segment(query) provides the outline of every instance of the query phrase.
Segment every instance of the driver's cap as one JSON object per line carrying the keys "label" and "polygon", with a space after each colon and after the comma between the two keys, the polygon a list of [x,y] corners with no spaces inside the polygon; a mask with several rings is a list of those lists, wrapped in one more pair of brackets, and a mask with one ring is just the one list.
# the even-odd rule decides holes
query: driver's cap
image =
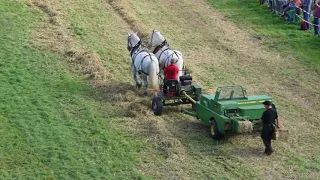
{"label": "driver's cap", "polygon": [[264,101],[262,104],[269,106],[271,105],[271,102],[269,101]]}

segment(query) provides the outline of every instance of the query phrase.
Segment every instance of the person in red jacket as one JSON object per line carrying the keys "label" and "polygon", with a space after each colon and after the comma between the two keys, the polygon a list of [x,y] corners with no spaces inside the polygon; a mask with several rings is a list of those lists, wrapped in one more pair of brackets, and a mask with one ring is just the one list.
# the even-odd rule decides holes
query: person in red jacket
{"label": "person in red jacket", "polygon": [[171,62],[171,64],[165,68],[164,72],[165,78],[165,80],[177,80],[178,72],[179,74],[179,69],[175,64],[176,60],[172,59]]}
{"label": "person in red jacket", "polygon": [[168,81],[173,80],[177,80],[179,71],[179,68],[175,65],[176,61],[175,59],[171,59],[171,64],[165,68],[164,73],[165,79],[164,83],[163,92],[166,93],[167,91]]}

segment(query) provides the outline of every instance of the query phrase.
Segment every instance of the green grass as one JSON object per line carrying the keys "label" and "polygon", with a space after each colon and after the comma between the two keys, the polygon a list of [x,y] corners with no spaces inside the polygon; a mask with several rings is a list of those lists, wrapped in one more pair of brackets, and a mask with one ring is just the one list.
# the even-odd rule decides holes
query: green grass
{"label": "green grass", "polygon": [[[277,153],[270,160],[261,155],[262,145],[259,137],[243,136],[239,135],[223,141],[212,141],[208,136],[208,127],[197,120],[178,113],[175,108],[168,108],[162,117],[153,117],[145,100],[129,89],[132,78],[130,72],[130,59],[126,47],[127,33],[133,31],[105,1],[89,0],[76,0],[54,1],[60,3],[59,14],[65,24],[57,29],[73,35],[71,45],[80,46],[87,50],[97,51],[107,71],[116,78],[107,81],[104,87],[109,91],[100,91],[91,87],[81,74],[76,73],[74,67],[58,54],[52,52],[49,45],[40,48],[29,42],[37,38],[29,34],[37,33],[38,24],[46,24],[46,14],[36,10],[38,7],[28,7],[13,0],[0,3],[0,134],[0,179],[141,179],[149,177],[156,179],[255,179],[264,178],[264,169],[273,163],[272,175],[276,178],[285,177],[316,177],[319,170],[319,155],[312,156],[297,148],[298,144],[276,142]],[[220,54],[224,57],[225,51],[218,45],[211,46],[212,42],[219,42],[220,37],[211,36],[212,32],[199,30],[197,24],[186,22],[185,15],[196,15],[183,6],[162,7],[163,2],[131,1],[144,25],[167,31],[167,35],[175,38],[173,42],[183,51],[190,49],[200,49],[204,46],[209,46],[203,53],[209,56],[211,51],[217,52],[218,58],[209,58],[197,67],[195,77],[208,87],[228,81],[235,75],[240,76],[235,70],[229,72],[217,65],[231,62],[238,57],[230,55],[220,60]],[[214,2],[215,6],[231,19],[240,24],[242,28],[249,30],[256,37],[261,37],[263,42],[286,53],[298,57],[299,53],[294,51],[289,42],[287,32],[305,36],[310,39],[316,39],[311,32],[305,33],[297,30],[297,26],[287,25],[277,16],[270,16],[265,7],[260,7],[257,2],[251,1],[256,8],[255,17],[239,21],[248,14],[230,17],[242,9],[247,9],[246,5],[239,5],[234,1],[225,0]],[[300,109],[293,106],[284,112],[293,116],[302,114]],[[286,71],[286,76],[294,77],[297,71]],[[107,98],[111,96],[119,98],[119,102],[111,102]],[[311,56],[315,59],[303,60],[312,65],[317,59]],[[177,9],[183,10],[180,17],[178,13]],[[309,141],[317,141],[307,136]],[[302,144],[306,150],[309,146]],[[176,5],[175,1],[167,1]],[[234,3],[230,6],[225,2]],[[226,7],[233,8],[230,12]],[[189,51],[188,58],[193,51]],[[309,54],[315,55],[315,51]]]}
{"label": "green grass", "polygon": [[[124,135],[110,125],[110,121],[118,121],[117,116],[119,109],[101,98],[103,94],[93,89],[82,79],[77,75],[70,72],[59,56],[46,52],[42,52],[27,45],[32,26],[44,15],[32,10],[25,5],[9,0],[0,2],[0,109],[0,179],[100,179],[135,179],[142,177],[134,171],[134,165],[136,161],[137,151],[143,147],[142,143]],[[74,31],[82,33],[83,29],[74,27]]]}
{"label": "green grass", "polygon": [[[310,31],[300,31],[300,25],[289,24],[277,14],[270,14],[270,10],[265,6],[261,6],[257,0],[209,0],[209,3],[225,16],[229,20],[233,22],[242,29],[247,31],[254,37],[261,41],[273,50],[280,52],[280,54],[292,57],[300,61],[310,69],[320,73],[320,61],[318,47],[320,47],[320,38],[315,35],[313,29]],[[319,172],[319,156],[313,157],[309,157],[308,154],[304,154],[304,157],[300,156],[294,152],[287,151],[287,154],[294,154],[284,158],[285,167],[289,167],[302,174],[303,179],[313,179],[315,175],[311,175],[311,172]],[[292,77],[296,76],[296,71],[292,70],[292,72],[287,72],[286,77]],[[301,109],[297,109],[294,111],[298,111]]]}
{"label": "green grass", "polygon": [[315,49],[320,46],[320,39],[314,34],[314,30],[307,32],[300,30],[300,25],[291,24],[287,25],[287,22],[278,15],[274,14],[270,14],[270,10],[265,5],[261,6],[257,0],[208,0],[211,5],[212,5],[226,17],[230,20],[234,22],[242,28],[252,33],[255,37],[262,40],[268,47],[279,51],[290,56],[294,57],[312,69],[320,73],[320,63],[319,52]]}

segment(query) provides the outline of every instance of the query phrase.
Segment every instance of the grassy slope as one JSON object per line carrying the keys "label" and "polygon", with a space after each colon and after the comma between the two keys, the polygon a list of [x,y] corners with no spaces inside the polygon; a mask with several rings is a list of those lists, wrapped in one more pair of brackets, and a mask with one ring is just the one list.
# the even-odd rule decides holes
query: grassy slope
{"label": "grassy slope", "polygon": [[[6,113],[1,108],[1,120],[5,125],[2,131],[10,131],[1,140],[1,163],[1,167],[4,177],[20,177],[29,176],[65,178],[89,178],[106,177],[114,179],[121,179],[138,177],[142,174],[157,179],[252,179],[265,177],[270,178],[317,177],[319,165],[317,138],[317,109],[310,107],[314,102],[307,95],[303,101],[310,102],[307,106],[300,99],[289,99],[298,92],[284,79],[295,77],[299,83],[295,83],[301,90],[303,95],[308,92],[313,93],[309,89],[318,79],[293,61],[285,56],[269,55],[275,51],[268,52],[263,49],[261,54],[253,51],[250,55],[245,48],[256,47],[261,48],[261,44],[256,44],[241,31],[228,22],[213,20],[217,16],[223,18],[201,1],[182,0],[178,2],[169,0],[164,3],[157,1],[122,1],[133,7],[132,16],[143,23],[146,29],[155,28],[163,31],[172,45],[184,53],[187,65],[192,69],[195,79],[206,87],[215,87],[222,84],[241,84],[247,87],[250,93],[272,93],[279,102],[280,111],[284,119],[284,125],[294,132],[289,142],[276,142],[277,152],[271,159],[261,156],[261,139],[255,136],[241,136],[231,137],[227,141],[213,142],[207,135],[208,128],[192,118],[176,113],[176,109],[168,108],[162,118],[153,117],[148,108],[149,104],[148,98],[142,98],[130,89],[129,61],[125,46],[126,40],[126,33],[132,30],[105,1],[91,0],[67,0],[62,2],[61,10],[66,16],[76,42],[98,52],[108,72],[118,78],[106,82],[102,92],[91,89],[79,77],[65,69],[66,65],[60,56],[25,46],[15,44],[10,50],[20,48],[13,55],[18,68],[12,67],[27,74],[19,78],[31,77],[29,81],[20,81],[27,87],[35,87],[31,90],[13,90],[7,92],[17,92],[16,98],[24,97],[25,101],[20,105],[4,109],[17,111],[29,109],[31,114],[24,113],[12,119],[12,113]],[[41,21],[45,15],[10,1],[6,3],[6,16],[27,17],[24,21],[18,19],[6,22],[16,22],[8,28],[16,31],[2,30],[1,37],[11,33],[11,43],[22,39],[27,42],[29,37],[17,28],[12,28],[19,25],[31,30],[29,22]],[[262,65],[268,73],[272,67],[277,69],[274,76],[264,77],[260,73]],[[265,90],[260,84],[273,82],[274,78],[276,88]],[[28,52],[24,54],[26,63],[20,63],[21,49]],[[32,64],[32,71],[24,69],[26,64]],[[8,96],[4,96],[0,97],[12,104]],[[279,70],[279,64],[283,64],[284,71]],[[9,82],[2,89],[12,87]],[[31,63],[36,58],[38,67]],[[301,132],[308,130],[313,133],[307,134]],[[270,66],[260,63],[265,60]],[[234,40],[230,34],[237,34]],[[310,125],[299,119],[305,119]],[[22,85],[14,83],[18,88]],[[39,101],[33,105],[34,99]],[[266,168],[268,173],[263,173]]]}
{"label": "grassy slope", "polygon": [[[222,1],[216,0],[209,0],[209,3],[213,6],[227,18],[244,30],[249,32],[256,38],[260,39],[267,47],[272,48],[275,52],[279,52],[283,55],[287,56],[294,57],[293,61],[298,60],[308,67],[311,71],[314,70],[318,73],[320,72],[320,59],[319,53],[316,49],[320,46],[320,39],[314,34],[314,30],[310,31],[300,31],[300,25],[292,24],[287,25],[285,20],[283,20],[278,14],[270,14],[270,10],[265,6],[261,6],[256,0],[238,0],[240,1],[226,0]],[[306,152],[306,159],[302,157],[293,157],[286,162],[287,166],[294,166],[299,165],[298,171],[306,173],[304,178],[311,179],[315,178],[313,174],[308,174],[310,171],[315,172],[320,170],[320,166],[318,165],[320,156],[309,155]],[[292,71],[284,73],[290,79],[295,76],[299,72]],[[303,96],[299,97],[303,99]]]}
{"label": "grassy slope", "polygon": [[77,179],[101,178],[110,179],[117,178],[121,179],[138,177],[139,176],[133,169],[137,150],[142,147],[143,143],[132,140],[110,126],[110,122],[117,120],[115,113],[117,109],[101,99],[102,94],[92,89],[78,76],[70,73],[59,56],[46,52],[42,52],[27,45],[32,25],[36,24],[44,15],[22,4],[11,1],[0,1],[0,38],[1,42],[0,47],[0,117],[1,125],[0,130],[1,134],[0,141],[0,179],[20,178]]}
{"label": "grassy slope", "polygon": [[[261,156],[259,150],[262,146],[260,138],[245,137],[241,136],[229,138],[227,142],[212,144],[203,139],[206,135],[206,128],[199,126],[198,122],[192,120],[192,118],[186,117],[187,121],[180,121],[181,117],[172,113],[165,117],[163,123],[166,128],[181,142],[187,153],[182,155],[184,159],[191,159],[191,163],[187,166],[170,163],[170,160],[176,157],[168,157],[168,163],[186,170],[195,166],[198,170],[193,170],[194,174],[183,177],[207,177],[221,175],[230,178],[294,178],[308,178],[315,179],[318,175],[319,166],[315,163],[319,157],[316,149],[318,148],[317,141],[319,123],[316,122],[319,117],[317,102],[313,97],[319,97],[318,75],[306,68],[286,53],[280,53],[264,46],[264,41],[257,41],[254,35],[248,33],[238,28],[235,24],[228,21],[205,2],[201,1],[184,0],[178,2],[169,0],[164,3],[157,1],[146,2],[142,1],[126,1],[122,6],[125,10],[129,9],[135,13],[130,15],[147,27],[159,30],[164,33],[172,47],[182,51],[186,61],[186,65],[191,69],[196,80],[206,88],[210,88],[225,84],[240,84],[248,89],[249,94],[256,94],[269,93],[274,96],[280,109],[283,125],[291,131],[289,142],[276,142],[277,153],[271,158],[266,159]],[[222,164],[226,169],[222,170],[218,166]],[[233,168],[233,172],[226,168]],[[271,84],[267,88],[265,84]],[[211,168],[208,173],[207,167]],[[287,37],[282,37],[285,41]],[[223,156],[221,160],[219,155]],[[310,133],[302,133],[307,131]]]}
{"label": "grassy slope", "polygon": [[285,20],[283,20],[278,14],[270,14],[270,10],[266,6],[262,6],[255,0],[226,0],[222,1],[218,0],[209,0],[210,3],[226,17],[230,20],[234,22],[242,28],[254,35],[258,38],[262,38],[265,44],[271,48],[280,51],[284,54],[290,55],[294,57],[319,73],[320,71],[320,61],[319,54],[316,50],[320,45],[320,39],[315,36],[314,31],[305,32],[300,30],[300,25],[290,24],[292,25],[287,25]]}
{"label": "grassy slope", "polygon": [[[169,130],[162,128],[168,128],[162,121],[164,120],[152,117],[150,110],[148,108],[150,102],[147,100],[147,104],[143,104],[141,108],[134,112],[138,118],[128,118],[131,123],[123,124],[115,124],[115,126],[125,126],[122,128],[126,131],[127,127],[133,127],[133,129],[128,129],[133,135],[142,140],[149,142],[145,150],[140,153],[140,164],[137,165],[138,172],[154,178],[191,178],[201,178],[205,177],[210,178],[245,177],[253,177],[255,173],[246,168],[240,168],[231,175],[225,169],[226,164],[231,164],[227,158],[213,163],[216,167],[206,167],[206,165],[202,165],[197,162],[193,162],[194,158],[199,159],[197,156],[193,157],[189,155],[183,144],[179,146],[181,139],[174,136],[180,136],[188,131],[194,131],[193,121],[186,123],[184,119],[177,119],[180,115],[173,112],[166,116],[166,119],[173,117],[174,124],[176,131],[180,131],[180,127],[186,128],[178,134],[173,133]],[[122,72],[129,72],[128,65],[128,56],[124,44],[127,32],[132,31],[122,24],[124,22],[114,16],[118,14],[112,10],[110,13],[111,7],[107,4],[102,5],[96,1],[80,0],[82,1],[65,1],[64,6],[70,17],[70,22],[75,25],[81,27],[85,27],[86,34],[76,36],[80,41],[99,52],[107,67],[114,75],[118,76],[117,80],[121,83],[126,83],[131,80],[130,74]],[[186,138],[192,138],[193,140],[189,139],[191,143],[198,143],[203,142],[206,146],[208,153],[212,155],[211,144],[225,144],[222,142],[213,142],[208,138],[202,138],[207,135],[206,128],[199,123],[196,128],[201,133],[186,136]],[[119,66],[126,69],[119,71],[115,71],[118,67]],[[117,82],[107,82],[112,86],[111,84]],[[123,106],[129,109],[133,107]],[[221,158],[219,155],[213,158]],[[135,103],[145,103],[139,101]],[[121,72],[125,75],[120,76]],[[195,169],[200,166],[199,170]]]}

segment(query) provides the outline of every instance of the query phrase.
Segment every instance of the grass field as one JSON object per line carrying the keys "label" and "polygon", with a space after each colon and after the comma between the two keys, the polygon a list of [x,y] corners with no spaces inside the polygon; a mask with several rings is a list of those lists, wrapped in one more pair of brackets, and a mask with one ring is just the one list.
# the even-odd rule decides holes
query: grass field
{"label": "grass field", "polygon": [[[310,68],[316,70],[319,74],[320,70],[320,62],[319,53],[315,50],[320,44],[320,40],[315,36],[313,28],[310,32],[300,31],[300,24],[291,24],[287,25],[287,22],[277,14],[271,14],[266,5],[262,6],[255,0],[226,0],[222,1],[216,0],[209,0],[210,3],[226,17],[230,20],[238,24],[240,27],[254,35],[257,39],[261,39],[267,46],[271,48],[293,57],[298,60],[306,64]],[[312,23],[313,19],[311,19]]]}
{"label": "grass field", "polygon": [[[0,4],[0,101],[0,131],[2,135],[0,139],[0,179],[176,179],[316,179],[320,176],[319,135],[319,75],[308,66],[316,66],[315,51],[293,51],[292,47],[293,41],[283,31],[275,32],[280,34],[277,40],[272,39],[273,26],[263,30],[263,23],[278,18],[272,16],[256,26],[251,23],[255,19],[245,19],[246,25],[238,21],[247,14],[238,14],[234,21],[229,21],[230,12],[225,7],[235,7],[220,2],[199,0],[163,1],[111,0],[106,1],[92,0],[67,0],[63,1],[43,0],[2,0]],[[195,80],[209,91],[213,91],[218,85],[240,84],[246,87],[250,94],[270,94],[276,98],[284,128],[291,130],[288,142],[275,141],[276,153],[270,157],[264,157],[262,143],[258,135],[242,135],[230,137],[223,141],[213,141],[209,138],[208,128],[196,120],[185,115],[178,113],[176,108],[168,108],[162,117],[154,117],[149,109],[151,97],[145,97],[132,87],[129,55],[126,49],[127,33],[137,31],[144,36],[145,45],[149,45],[147,36],[154,28],[164,33],[172,47],[182,51],[186,60],[186,64],[192,71]],[[292,33],[304,33],[288,27],[279,20],[277,26],[287,29]],[[263,19],[265,10],[259,7],[256,17]],[[312,44],[317,44],[311,33],[305,33]],[[305,64],[299,57],[310,56]]]}
{"label": "grass field", "polygon": [[23,4],[12,1],[0,1],[0,8],[1,20],[0,37],[1,41],[0,48],[0,78],[1,82],[0,91],[0,117],[1,123],[0,130],[1,134],[0,157],[0,179],[82,179],[99,178],[112,179],[116,178],[123,179],[132,179],[140,176],[133,169],[137,153],[144,143],[136,141],[110,126],[110,122],[118,120],[117,113],[120,109],[111,105],[102,98],[103,94],[91,88],[83,78],[75,74],[71,75],[65,63],[59,56],[48,51],[40,51],[28,45],[31,30],[43,15]]}

